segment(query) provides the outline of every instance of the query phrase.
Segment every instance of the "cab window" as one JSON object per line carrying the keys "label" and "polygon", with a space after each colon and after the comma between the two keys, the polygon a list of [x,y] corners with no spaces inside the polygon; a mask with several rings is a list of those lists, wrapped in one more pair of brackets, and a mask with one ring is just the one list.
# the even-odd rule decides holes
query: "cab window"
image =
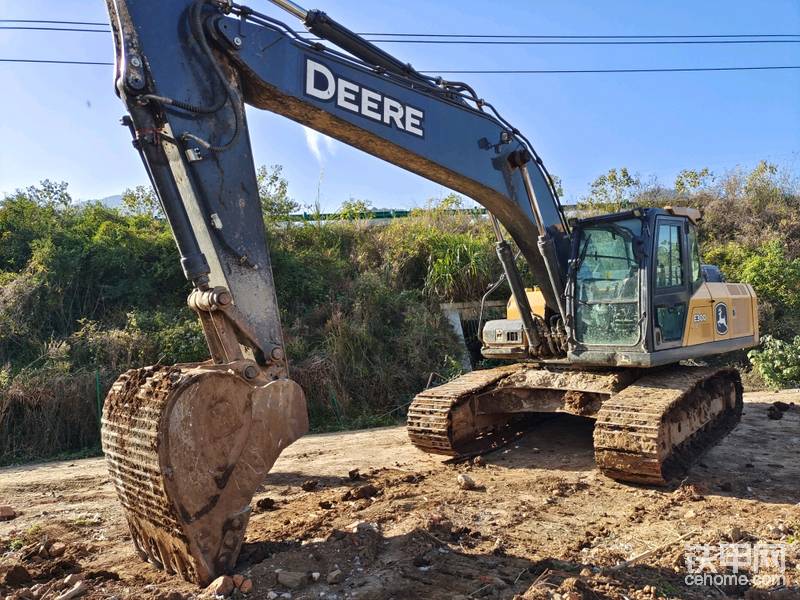
{"label": "cab window", "polygon": [[665,224],[658,225],[657,248],[656,288],[670,288],[684,285],[681,237],[681,224]]}
{"label": "cab window", "polygon": [[697,232],[695,226],[690,224],[688,232],[688,245],[690,253],[690,274],[691,280],[694,286],[697,286],[702,280],[701,261],[697,236]]}
{"label": "cab window", "polygon": [[576,277],[576,340],[587,345],[611,345],[632,346],[638,342],[640,335],[639,303],[640,285],[639,266],[634,248],[634,240],[641,235],[642,224],[639,219],[627,219],[614,222],[600,223],[585,227],[580,234],[578,267]]}

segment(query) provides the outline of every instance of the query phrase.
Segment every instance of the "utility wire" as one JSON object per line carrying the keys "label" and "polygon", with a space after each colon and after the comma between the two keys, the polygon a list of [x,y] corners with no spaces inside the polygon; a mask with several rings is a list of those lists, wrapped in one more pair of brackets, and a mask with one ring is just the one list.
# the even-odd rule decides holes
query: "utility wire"
{"label": "utility wire", "polygon": [[32,23],[51,24],[74,25],[87,25],[108,26],[108,22],[97,22],[75,21],[53,20],[42,20],[20,19],[0,19],[0,22],[5,23]]}
{"label": "utility wire", "polygon": [[[704,38],[762,38],[785,37],[800,37],[800,34],[789,33],[785,34],[735,34],[683,35],[652,35],[648,34],[640,35],[543,35],[511,34],[457,34],[449,33],[443,34],[372,32],[362,32],[357,35],[406,37],[439,38],[496,38],[519,39],[681,39]],[[301,30],[294,33],[307,33]]]}
{"label": "utility wire", "polygon": [[384,39],[364,38],[368,41],[375,43],[435,44],[444,45],[562,45],[566,46],[579,45],[698,45],[761,44],[794,43],[800,43],[800,39],[778,39],[722,40],[624,40],[578,41],[570,40],[566,41],[544,40],[531,41],[527,40],[484,40],[464,39],[460,40],[442,39]]}
{"label": "utility wire", "polygon": [[[800,34],[790,33],[781,34],[777,33],[759,34],[697,34],[675,35],[648,34],[638,35],[546,35],[524,34],[490,34],[426,33],[386,32],[361,32],[357,35],[368,36],[391,37],[436,38],[486,38],[509,39],[530,39],[534,40],[543,39],[662,39],[737,38],[779,38],[800,37]],[[107,22],[20,19],[0,19],[0,23],[27,23],[48,24],[108,26]],[[308,32],[305,30],[298,30],[294,33],[302,34]]]}
{"label": "utility wire", "polygon": [[[793,36],[775,36],[768,39],[639,39],[620,39],[615,36],[603,36],[603,39],[556,39],[562,36],[543,36],[551,39],[506,39],[527,36],[481,36],[477,35],[463,36],[453,34],[447,39],[418,39],[410,37],[400,37],[396,39],[379,39],[367,37],[366,40],[373,43],[422,44],[447,45],[483,45],[562,46],[645,45],[732,45],[755,44],[800,44],[800,36],[794,36],[798,39],[785,39]],[[95,29],[71,27],[31,26],[15,26],[0,26],[0,30],[54,31],[67,32],[111,33],[110,29]],[[311,41],[326,41],[319,38],[311,38]],[[457,37],[468,37],[471,39],[452,39]],[[394,34],[380,34],[388,37]],[[360,34],[368,36],[378,34]],[[491,39],[473,39],[475,38],[493,38]],[[639,36],[628,36],[632,38]],[[495,39],[501,37],[505,39]]]}
{"label": "utility wire", "polygon": [[[440,74],[573,74],[596,73],[650,73],[683,72],[737,71],[776,70],[793,70],[800,69],[800,65],[775,65],[773,66],[720,67],[674,68],[610,69],[565,69],[543,70],[482,70],[478,69],[470,70],[422,70],[421,73]],[[114,62],[57,60],[33,59],[20,59],[0,58],[0,62],[13,63],[30,63],[113,66]]]}
{"label": "utility wire", "polygon": [[[446,34],[375,33],[360,33],[359,35],[379,37],[366,40],[375,43],[389,43],[455,45],[654,45],[703,45],[800,43],[800,34],[759,34],[755,35],[739,34],[715,35],[704,36],[698,35],[667,35],[663,36],[649,35],[637,36],[633,35],[563,36],[552,35]],[[1,19],[0,23],[27,23],[69,25],[88,25],[103,26],[103,29],[94,29],[71,27],[59,27],[24,25],[0,26],[0,30],[56,31],[70,32],[111,33],[104,22],[13,20]]]}
{"label": "utility wire", "polygon": [[55,60],[33,59],[16,59],[0,58],[0,62],[13,63],[30,63],[53,64],[85,65],[93,65],[114,66],[113,62],[78,61],[66,60]]}
{"label": "utility wire", "polygon": [[777,66],[726,67],[671,68],[615,69],[568,69],[546,70],[440,70],[436,71],[430,70],[420,70],[421,73],[456,74],[572,74],[595,73],[649,73],[729,71],[779,70],[800,69],[800,65],[779,65]]}
{"label": "utility wire", "polygon": [[76,32],[111,33],[110,29],[97,29],[75,28],[54,27],[40,26],[0,26],[0,30],[22,30],[45,31],[55,31]]}

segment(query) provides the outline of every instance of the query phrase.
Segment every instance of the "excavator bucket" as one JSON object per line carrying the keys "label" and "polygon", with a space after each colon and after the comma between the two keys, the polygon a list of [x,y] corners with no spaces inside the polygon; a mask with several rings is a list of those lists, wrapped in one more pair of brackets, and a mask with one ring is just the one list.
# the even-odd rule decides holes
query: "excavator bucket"
{"label": "excavator bucket", "polygon": [[124,511],[138,555],[158,567],[203,585],[234,568],[250,515],[250,500],[281,451],[309,429],[304,394],[296,383],[287,379],[269,381],[263,375],[249,381],[227,365],[190,364],[141,368],[126,372],[115,382],[106,399],[102,420],[102,444],[110,474]]}

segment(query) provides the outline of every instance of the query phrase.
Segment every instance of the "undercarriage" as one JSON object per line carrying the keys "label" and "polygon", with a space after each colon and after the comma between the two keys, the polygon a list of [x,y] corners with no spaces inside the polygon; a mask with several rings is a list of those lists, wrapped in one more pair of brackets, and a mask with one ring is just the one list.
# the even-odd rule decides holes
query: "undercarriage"
{"label": "undercarriage", "polygon": [[593,419],[595,457],[598,468],[606,475],[616,480],[662,486],[686,471],[697,457],[723,437],[739,422],[742,409],[742,386],[736,369],[674,366],[653,370],[625,369],[601,369],[583,370],[518,363],[514,365],[468,373],[443,385],[426,390],[416,396],[408,411],[408,432],[412,443],[425,452],[461,457],[467,457],[489,452],[506,443],[522,430],[521,418],[530,414],[566,413]]}

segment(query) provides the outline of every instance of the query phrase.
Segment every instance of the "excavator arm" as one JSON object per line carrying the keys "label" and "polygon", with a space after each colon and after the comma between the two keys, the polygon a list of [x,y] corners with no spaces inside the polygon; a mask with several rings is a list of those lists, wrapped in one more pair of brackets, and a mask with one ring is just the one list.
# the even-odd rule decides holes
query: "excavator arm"
{"label": "excavator arm", "polygon": [[[188,303],[201,320],[211,355],[209,363],[140,369],[125,374],[114,384],[104,408],[103,447],[140,555],[169,571],[203,583],[233,567],[242,541],[253,494],[281,450],[308,429],[303,392],[289,377],[245,111],[245,104],[277,113],[468,196],[489,209],[498,239],[498,250],[522,316],[532,353],[552,356],[563,352],[570,325],[564,311],[564,283],[569,245],[568,230],[549,176],[527,140],[467,85],[423,75],[318,11],[307,11],[286,0],[272,0],[304,23],[317,40],[303,39],[282,22],[227,0],[107,0],[116,48],[115,88],[130,113],[124,118],[174,234],[184,272],[193,287]],[[499,221],[513,238],[541,289],[548,311],[535,323]]]}

